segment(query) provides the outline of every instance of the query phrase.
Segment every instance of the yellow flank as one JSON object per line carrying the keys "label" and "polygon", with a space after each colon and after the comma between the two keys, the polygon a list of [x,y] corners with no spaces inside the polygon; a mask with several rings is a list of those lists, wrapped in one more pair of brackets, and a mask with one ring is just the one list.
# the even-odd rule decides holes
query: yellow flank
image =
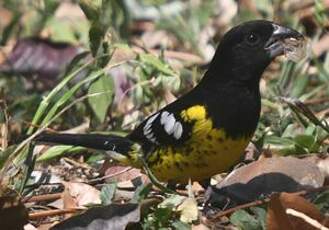
{"label": "yellow flank", "polygon": [[242,155],[245,148],[249,142],[251,137],[250,136],[237,139],[233,139],[227,136],[223,129],[217,129],[213,127],[213,123],[211,119],[207,117],[206,108],[200,105],[196,105],[181,112],[181,116],[185,121],[194,123],[192,131],[191,139],[187,140],[182,146],[176,147],[163,147],[150,154],[150,157],[146,160],[148,161],[152,171],[158,179],[164,181],[187,182],[190,177],[193,180],[203,180],[216,174],[227,170],[236,163],[238,162]]}

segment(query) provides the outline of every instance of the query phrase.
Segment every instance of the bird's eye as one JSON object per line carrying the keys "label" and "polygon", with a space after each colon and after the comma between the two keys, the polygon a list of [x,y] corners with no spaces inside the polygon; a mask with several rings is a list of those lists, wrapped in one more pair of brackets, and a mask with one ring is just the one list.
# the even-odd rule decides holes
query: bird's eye
{"label": "bird's eye", "polygon": [[260,40],[260,38],[257,34],[253,33],[250,33],[248,36],[247,34],[246,41],[249,45],[256,45]]}

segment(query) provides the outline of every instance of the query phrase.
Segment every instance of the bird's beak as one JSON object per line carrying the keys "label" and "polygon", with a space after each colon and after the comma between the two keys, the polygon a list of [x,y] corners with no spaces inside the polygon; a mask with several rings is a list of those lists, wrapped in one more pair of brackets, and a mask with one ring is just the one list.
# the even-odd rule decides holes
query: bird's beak
{"label": "bird's beak", "polygon": [[296,43],[305,41],[304,40],[304,36],[298,32],[290,28],[284,27],[273,23],[274,30],[271,36],[265,45],[265,50],[267,50],[269,54],[270,58],[274,58],[278,56],[285,54],[285,50],[288,45],[289,41],[291,42],[292,41]]}

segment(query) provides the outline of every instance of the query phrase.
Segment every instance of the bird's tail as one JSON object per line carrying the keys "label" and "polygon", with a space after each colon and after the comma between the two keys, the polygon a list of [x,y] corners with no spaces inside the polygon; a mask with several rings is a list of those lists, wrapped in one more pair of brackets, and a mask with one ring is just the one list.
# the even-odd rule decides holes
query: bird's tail
{"label": "bird's tail", "polygon": [[141,146],[125,137],[118,136],[112,135],[90,134],[60,134],[42,133],[35,138],[35,141],[38,142],[58,144],[65,145],[80,146],[88,148],[99,150],[104,150],[110,157],[119,162],[123,164],[132,165],[138,164],[138,157],[141,152]]}

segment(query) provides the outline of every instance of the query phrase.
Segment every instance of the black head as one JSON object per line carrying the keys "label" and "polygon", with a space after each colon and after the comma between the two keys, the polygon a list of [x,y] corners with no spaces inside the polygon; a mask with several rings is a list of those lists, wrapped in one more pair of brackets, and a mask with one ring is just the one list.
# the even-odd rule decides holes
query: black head
{"label": "black head", "polygon": [[258,84],[259,79],[266,68],[274,58],[284,53],[283,41],[288,38],[302,39],[304,37],[295,30],[281,26],[272,22],[263,20],[256,20],[243,23],[233,28],[225,34],[219,46],[218,47],[209,69],[209,75],[217,75],[217,81],[228,81],[233,80],[239,82],[245,82],[250,83],[250,81],[254,82]]}

